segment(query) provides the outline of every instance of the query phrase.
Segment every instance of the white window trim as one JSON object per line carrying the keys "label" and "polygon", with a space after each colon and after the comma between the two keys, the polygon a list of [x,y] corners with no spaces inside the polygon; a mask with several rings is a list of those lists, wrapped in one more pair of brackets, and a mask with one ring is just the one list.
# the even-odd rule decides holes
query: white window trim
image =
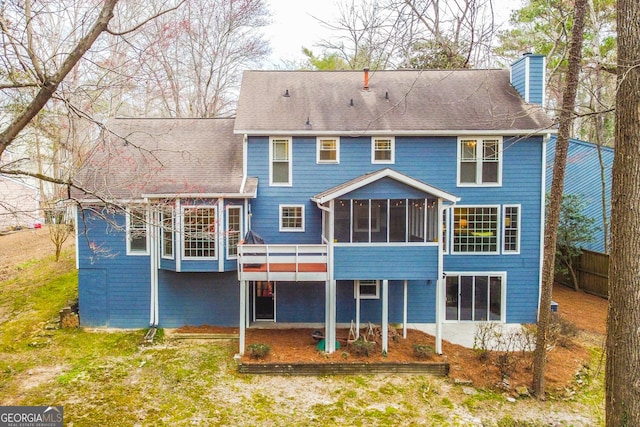
{"label": "white window trim", "polygon": [[137,256],[149,256],[149,236],[150,232],[149,225],[149,210],[145,207],[138,208],[134,208],[133,210],[137,210],[144,211],[145,217],[145,251],[131,250],[131,232],[130,228],[131,212],[131,208],[126,208],[126,255]]}
{"label": "white window trim", "polygon": [[[372,137],[371,142],[371,164],[395,164],[395,137]],[[375,155],[376,152],[375,147],[377,140],[389,140],[391,145],[390,149],[391,153],[391,160],[376,160]]]}
{"label": "white window trim", "polygon": [[[340,164],[340,137],[316,137],[316,160],[317,164]],[[320,155],[321,154],[322,142],[324,140],[334,140],[336,144],[336,150],[335,148],[336,156],[336,160],[321,160]]]}
{"label": "white window trim", "polygon": [[216,238],[215,245],[215,252],[216,256],[212,257],[185,256],[185,252],[186,247],[185,242],[185,210],[196,209],[213,209],[216,220],[215,224],[217,228],[219,224],[218,219],[218,210],[217,206],[213,205],[182,205],[181,208],[181,215],[182,221],[180,233],[181,235],[181,250],[180,255],[181,259],[186,260],[217,260],[219,252],[219,243],[218,232],[215,233]]}
{"label": "white window trim", "polygon": [[[450,223],[450,233],[449,231],[450,238],[449,242],[450,244],[448,254],[455,255],[498,255],[502,252],[500,250],[502,247],[502,239],[501,232],[502,228],[501,221],[501,214],[500,205],[455,205],[452,209]],[[455,231],[454,227],[455,223],[455,209],[459,209],[457,208],[464,209],[496,208],[496,251],[490,251],[473,252],[463,251],[457,251],[454,246],[455,240]]]}
{"label": "white window trim", "polygon": [[[457,161],[456,165],[457,171],[457,187],[502,187],[503,155],[503,138],[500,136],[465,136],[457,138]],[[498,176],[497,182],[493,183],[481,183],[483,159],[483,146],[485,140],[498,140],[498,168],[497,172]],[[476,183],[461,183],[462,141],[465,140],[473,140],[473,139],[477,140],[480,146],[476,151]]]}
{"label": "white window trim", "polygon": [[[288,187],[292,186],[293,177],[292,174],[292,165],[293,161],[292,154],[292,137],[269,137],[269,186],[277,186]],[[283,182],[273,182],[273,174],[274,152],[273,148],[274,144],[274,141],[280,141],[284,140],[288,141],[288,150],[287,154],[288,158],[288,173],[289,181],[285,183]]]}
{"label": "white window trim", "polygon": [[[354,299],[380,299],[380,280],[354,280]],[[366,294],[365,296],[360,293],[360,285],[365,285],[369,286],[376,285],[376,291],[375,295]]]}
{"label": "white window trim", "polygon": [[[305,232],[305,205],[301,204],[283,204],[279,206],[279,232]],[[283,227],[283,208],[301,208],[301,228],[291,228]]]}
{"label": "white window trim", "polygon": [[239,210],[239,228],[238,245],[242,239],[243,229],[243,207],[239,205],[228,205],[226,209],[226,215],[225,222],[226,226],[225,233],[227,238],[226,240],[227,244],[225,245],[226,249],[226,259],[237,259],[237,255],[229,254],[229,249],[230,247],[228,237],[229,239],[229,212],[233,209]]}
{"label": "white window trim", "polygon": [[[502,231],[501,229],[502,237],[502,252],[507,255],[515,255],[520,254],[521,242],[521,228],[522,208],[520,204],[509,204],[503,205],[502,214]],[[516,238],[516,250],[505,250],[505,242],[504,240],[506,224],[506,208],[517,208],[518,210],[516,229],[517,233]]]}
{"label": "white window trim", "polygon": [[[477,323],[481,322],[500,323],[506,323],[507,303],[507,271],[488,271],[490,272],[482,271],[445,271],[443,276],[488,276],[486,277],[495,276],[500,276],[502,279],[500,302],[501,306],[500,315],[500,320],[483,321],[465,320],[447,320],[445,315],[444,323]],[[446,313],[446,288],[443,294],[442,299],[440,302],[443,308],[443,313]],[[475,306],[475,292],[473,296],[474,302],[474,308]]]}
{"label": "white window trim", "polygon": [[[160,231],[161,235],[160,244],[160,251],[162,259],[168,259],[172,260],[175,259],[176,248],[175,229],[176,231],[175,223],[176,225],[175,210],[173,207],[161,207],[160,212],[161,222]],[[167,256],[164,252],[165,233],[164,226],[165,225],[164,221],[166,213],[170,213],[171,217],[171,222],[170,226],[171,228],[172,250],[172,254]]]}

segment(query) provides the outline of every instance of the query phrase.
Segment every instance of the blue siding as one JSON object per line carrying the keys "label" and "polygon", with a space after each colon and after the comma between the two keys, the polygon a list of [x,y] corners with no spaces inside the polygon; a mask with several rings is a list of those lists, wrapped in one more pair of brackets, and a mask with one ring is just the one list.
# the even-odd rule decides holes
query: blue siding
{"label": "blue siding", "polygon": [[276,318],[278,322],[324,322],[325,318],[325,282],[308,282],[300,283],[278,282],[276,286]]}
{"label": "blue siding", "polygon": [[206,325],[238,326],[239,322],[239,286],[236,273],[178,273],[166,271],[159,271],[159,326],[164,327],[179,327],[185,325]]}
{"label": "blue siding", "polygon": [[[604,231],[605,227],[603,216],[601,171],[600,160],[598,156],[598,147],[594,144],[574,139],[570,139],[564,185],[564,194],[572,194],[580,196],[585,205],[584,214],[594,220],[594,224],[597,228],[593,235],[593,241],[582,245],[586,249],[599,252],[605,252]],[[609,147],[601,147],[602,160],[604,168],[606,217],[610,220],[611,178],[611,172],[614,155],[614,149]],[[554,135],[547,145],[547,192],[551,187],[556,144],[556,138]]]}
{"label": "blue siding", "polygon": [[[102,219],[88,212],[85,218],[79,213],[78,230],[79,236],[77,248],[80,268],[79,285],[80,304],[96,304],[95,308],[81,307],[81,324],[87,326],[103,326],[133,328],[149,326],[150,300],[150,256],[126,256],[126,234],[119,227],[124,227],[124,215],[109,216],[109,220]],[[103,282],[107,292],[92,287],[102,287]]]}
{"label": "blue siding", "polygon": [[[544,101],[545,59],[543,55],[527,54],[512,64],[511,73],[512,84],[518,92],[527,102],[535,104],[542,105]],[[528,82],[527,79],[527,71],[528,73]]]}
{"label": "blue siding", "polygon": [[[408,282],[408,299],[407,315],[409,323],[435,323],[435,282],[428,283],[424,280]],[[354,294],[354,281],[337,281],[337,321],[341,323],[349,323],[356,318],[356,302]],[[402,323],[403,317],[403,281],[389,280],[389,323]],[[360,320],[363,323],[370,321],[376,323],[380,323],[382,314],[382,299],[361,299]]]}
{"label": "blue siding", "polygon": [[349,246],[337,246],[334,250],[334,277],[338,280],[386,279],[390,280],[437,279],[437,246],[377,246],[351,245]]}

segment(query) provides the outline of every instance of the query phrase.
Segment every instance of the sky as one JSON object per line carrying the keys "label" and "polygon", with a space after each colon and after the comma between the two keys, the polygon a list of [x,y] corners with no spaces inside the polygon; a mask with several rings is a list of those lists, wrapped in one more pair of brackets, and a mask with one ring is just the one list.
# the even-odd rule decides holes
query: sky
{"label": "sky", "polygon": [[[313,44],[323,38],[327,38],[327,30],[312,17],[316,17],[330,22],[337,14],[336,0],[265,0],[272,13],[272,24],[265,29],[265,35],[271,40],[272,52],[269,62],[275,69],[282,64],[282,60],[293,61],[301,61],[305,59],[302,53],[302,46],[315,50]],[[507,20],[512,9],[519,6],[520,0],[494,0],[498,22]]]}

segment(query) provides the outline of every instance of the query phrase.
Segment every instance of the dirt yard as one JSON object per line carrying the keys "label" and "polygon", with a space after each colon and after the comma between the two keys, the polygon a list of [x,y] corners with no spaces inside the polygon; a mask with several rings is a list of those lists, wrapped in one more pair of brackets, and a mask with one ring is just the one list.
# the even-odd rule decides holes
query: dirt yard
{"label": "dirt yard", "polygon": [[[272,349],[266,358],[258,360],[252,359],[247,355],[242,358],[243,363],[344,362],[410,362],[423,361],[415,357],[413,348],[414,344],[436,345],[434,337],[415,330],[409,330],[406,338],[389,339],[389,350],[386,358],[381,354],[380,347],[369,356],[357,356],[346,341],[349,334],[348,330],[338,330],[337,335],[342,347],[330,356],[316,349],[317,341],[312,337],[313,329],[287,329],[281,330],[247,329],[247,344],[256,343],[266,343]],[[561,285],[555,285],[553,299],[559,304],[559,316],[577,327],[577,335],[550,350],[546,378],[548,387],[553,390],[562,390],[574,380],[577,372],[590,363],[590,347],[598,347],[604,344],[606,321],[607,300],[581,292],[576,292]],[[454,380],[465,382],[471,381],[475,387],[495,388],[501,385],[501,376],[496,363],[497,354],[482,362],[474,350],[449,343],[445,341],[443,345],[443,355],[433,357],[424,362],[449,362],[451,367],[449,376]],[[532,376],[530,355],[523,356],[518,352],[519,361],[509,380],[510,389],[530,386]],[[181,328],[182,332],[200,332],[237,333],[238,329],[201,326]]]}

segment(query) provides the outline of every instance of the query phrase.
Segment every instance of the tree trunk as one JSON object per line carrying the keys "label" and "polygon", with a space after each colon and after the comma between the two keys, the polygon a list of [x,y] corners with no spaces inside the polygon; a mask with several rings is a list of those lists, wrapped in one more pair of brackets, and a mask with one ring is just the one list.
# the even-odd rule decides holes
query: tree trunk
{"label": "tree trunk", "polygon": [[574,7],[574,17],[569,54],[569,61],[565,87],[563,93],[562,107],[559,118],[559,125],[550,196],[548,205],[544,236],[544,251],[542,281],[536,341],[536,347],[533,358],[533,392],[540,399],[545,399],[545,382],[544,378],[546,363],[547,334],[551,315],[550,308],[552,295],[557,234],[563,196],[564,181],[569,141],[571,127],[574,117],[575,101],[581,65],[582,55],[583,32],[587,7],[587,0],[576,0]]}
{"label": "tree trunk", "polygon": [[640,426],[640,261],[640,141],[640,70],[637,65],[640,55],[640,11],[637,0],[617,0],[618,54],[617,61],[616,125],[615,129],[616,145],[612,176],[611,249],[610,256],[609,303],[606,349],[607,362],[606,369],[606,426]]}

